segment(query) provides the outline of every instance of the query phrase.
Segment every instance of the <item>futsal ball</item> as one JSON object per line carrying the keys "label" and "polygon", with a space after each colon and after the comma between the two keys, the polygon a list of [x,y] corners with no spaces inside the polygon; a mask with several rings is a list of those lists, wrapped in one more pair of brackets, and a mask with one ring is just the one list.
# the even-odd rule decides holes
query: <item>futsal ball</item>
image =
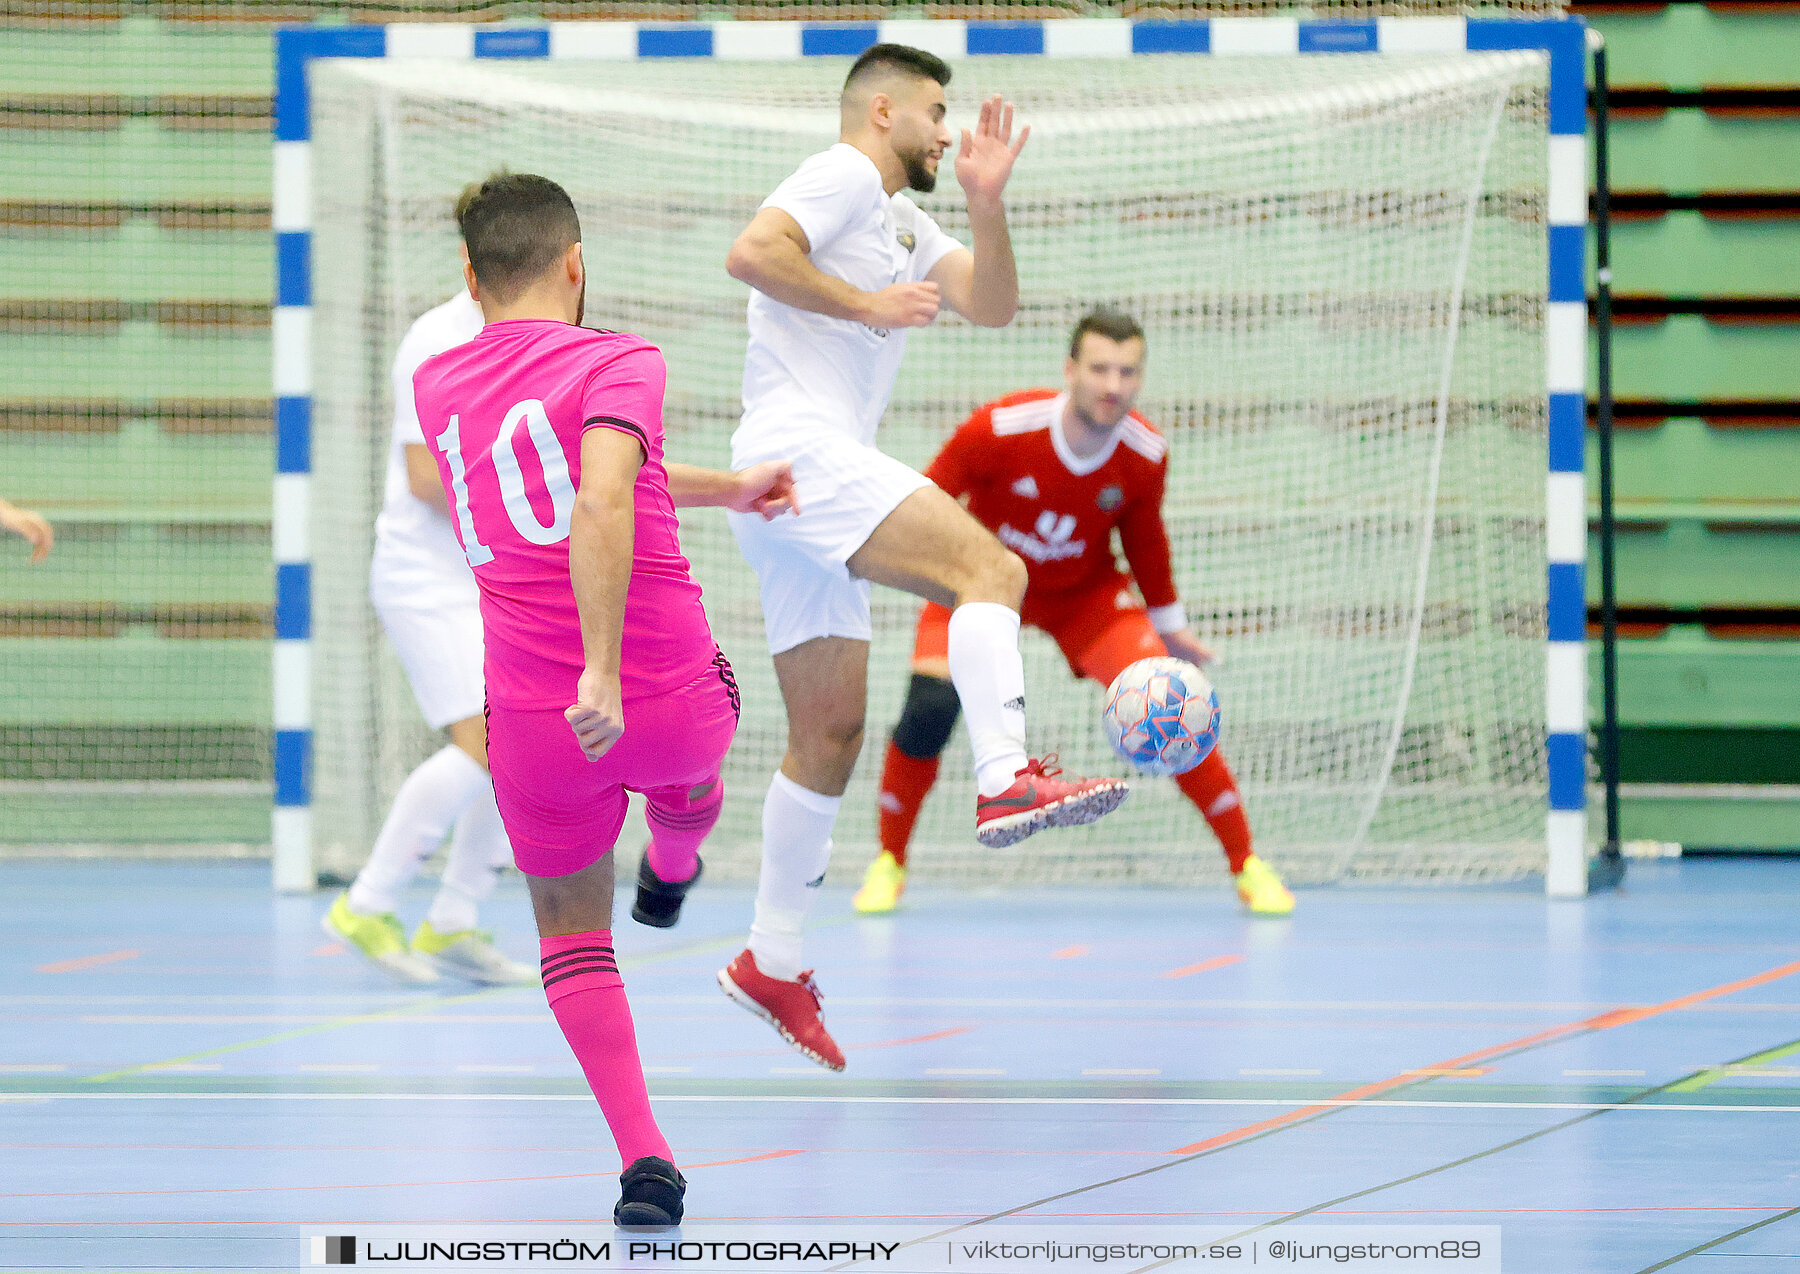
{"label": "futsal ball", "polygon": [[1120,756],[1141,772],[1157,776],[1180,775],[1199,765],[1217,744],[1221,716],[1216,694],[1206,676],[1194,665],[1172,657],[1152,657],[1136,661],[1125,668],[1107,689],[1102,724],[1108,739]]}

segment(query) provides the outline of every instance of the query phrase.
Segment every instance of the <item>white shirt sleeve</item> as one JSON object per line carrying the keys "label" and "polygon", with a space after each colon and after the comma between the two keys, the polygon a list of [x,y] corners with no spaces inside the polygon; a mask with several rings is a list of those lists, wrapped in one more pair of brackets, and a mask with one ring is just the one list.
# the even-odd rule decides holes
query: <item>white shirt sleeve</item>
{"label": "white shirt sleeve", "polygon": [[398,346],[391,374],[391,388],[394,404],[393,435],[401,445],[426,445],[422,425],[417,415],[413,382],[416,371],[428,359],[473,339],[481,330],[484,322],[481,310],[465,291],[416,319]]}
{"label": "white shirt sleeve", "polygon": [[[845,162],[845,157],[835,147],[808,159],[763,201],[761,208],[778,208],[792,216],[806,236],[810,251],[816,253],[844,231],[852,220],[854,211],[866,194],[865,183],[857,180],[864,175]],[[853,151],[853,157],[870,169],[869,175],[879,182],[869,161]]]}
{"label": "white shirt sleeve", "polygon": [[419,366],[436,352],[423,342],[402,340],[391,372],[394,409],[394,435],[401,445],[425,445],[426,441],[417,412],[414,394],[413,376]]}

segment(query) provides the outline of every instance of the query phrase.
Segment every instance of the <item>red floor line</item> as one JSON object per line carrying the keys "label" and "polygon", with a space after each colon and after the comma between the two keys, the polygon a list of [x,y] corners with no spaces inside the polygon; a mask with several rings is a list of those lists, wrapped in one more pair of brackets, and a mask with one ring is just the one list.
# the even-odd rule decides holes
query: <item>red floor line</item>
{"label": "red floor line", "polygon": [[1051,953],[1051,959],[1068,959],[1077,958],[1089,954],[1092,946],[1079,944],[1065,947]]}
{"label": "red floor line", "polygon": [[[678,1061],[727,1060],[746,1057],[789,1057],[795,1054],[787,1046],[702,1053],[681,1053],[663,1054],[645,1060],[652,1065]],[[931,1041],[971,1032],[976,1028],[972,1026],[964,1026],[913,1037],[842,1045],[843,1051],[878,1049]]]}
{"label": "red floor line", "polygon": [[1159,976],[1165,979],[1181,978],[1242,962],[1245,957],[1241,954],[1232,954],[1213,958],[1193,964],[1165,971]]}
{"label": "red floor line", "polygon": [[973,1032],[974,1027],[965,1027],[950,1028],[918,1036],[882,1041],[844,1045],[844,1051],[852,1051],[885,1048],[939,1040]]}
{"label": "red floor line", "polygon": [[[613,1177],[618,1175],[617,1170],[592,1172],[441,1181],[410,1181],[349,1184],[264,1186],[260,1187],[217,1187],[159,1190],[10,1193],[0,1194],[0,1198],[29,1199],[232,1194],[399,1188],[432,1188],[452,1186]],[[741,1158],[682,1165],[684,1171],[777,1159],[808,1153],[802,1150],[779,1150]]]}
{"label": "red floor line", "polygon": [[1638,1021],[1786,977],[1800,971],[1799,960],[1744,978],[1654,1005],[1619,1008],[1488,1047],[1423,1068],[1416,1068],[1348,1091],[1327,1100],[1287,1112],[1169,1151],[1173,1155],[1189,1155],[1216,1148],[1320,1114],[1343,1104],[1356,1102],[1418,1081],[1420,1069],[1434,1071],[1465,1067],[1523,1048],[1573,1034],[1595,1032]]}
{"label": "red floor line", "polygon": [[141,955],[141,950],[129,949],[87,956],[37,966],[35,971],[39,973],[56,974],[77,971],[136,958]]}

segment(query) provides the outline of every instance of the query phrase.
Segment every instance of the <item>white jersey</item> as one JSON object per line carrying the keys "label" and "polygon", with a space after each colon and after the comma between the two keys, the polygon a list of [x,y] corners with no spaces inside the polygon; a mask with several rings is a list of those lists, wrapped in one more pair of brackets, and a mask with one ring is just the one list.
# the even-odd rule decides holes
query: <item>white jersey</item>
{"label": "white jersey", "polygon": [[425,360],[473,339],[485,325],[481,309],[467,291],[459,291],[454,298],[424,313],[412,324],[400,343],[391,372],[394,414],[382,510],[376,521],[376,542],[372,576],[380,589],[415,592],[415,601],[430,604],[433,584],[447,585],[458,599],[464,590],[474,595],[474,581],[448,515],[412,494],[404,448],[426,443],[414,401],[413,374]]}
{"label": "white jersey", "polygon": [[[753,289],[746,310],[749,335],[742,389],[744,414],[733,444],[751,451],[764,435],[790,434],[798,426],[824,426],[870,446],[890,397],[904,351],[907,329],[884,330],[790,306]],[[900,282],[920,282],[944,256],[962,246],[903,194],[887,195],[875,162],[853,146],[841,142],[808,159],[761,204],[790,214],[808,238],[810,262],[818,269],[871,293]]]}

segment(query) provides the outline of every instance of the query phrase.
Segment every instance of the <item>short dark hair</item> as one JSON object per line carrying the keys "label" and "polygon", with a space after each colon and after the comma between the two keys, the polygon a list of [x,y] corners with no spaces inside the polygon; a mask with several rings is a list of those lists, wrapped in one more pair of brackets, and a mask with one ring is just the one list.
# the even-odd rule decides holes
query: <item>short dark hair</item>
{"label": "short dark hair", "polygon": [[1073,330],[1069,348],[1069,357],[1078,358],[1083,338],[1090,333],[1098,334],[1120,344],[1129,339],[1144,339],[1143,329],[1135,319],[1121,311],[1100,307],[1089,312],[1080,319]]}
{"label": "short dark hair", "polygon": [[940,85],[947,86],[952,76],[951,69],[943,59],[925,50],[893,43],[878,43],[869,47],[859,56],[847,75],[844,86],[846,91],[863,77],[881,70],[890,70],[934,80]]}
{"label": "short dark hair", "polygon": [[570,196],[558,183],[534,174],[502,172],[486,179],[472,193],[466,190],[457,205],[457,219],[477,283],[497,301],[507,303],[552,269],[569,247],[581,240],[579,219]]}
{"label": "short dark hair", "polygon": [[463,187],[454,206],[453,218],[460,227],[466,212],[475,199],[479,196],[485,183],[507,175],[505,167],[496,170],[484,181],[471,182]]}

